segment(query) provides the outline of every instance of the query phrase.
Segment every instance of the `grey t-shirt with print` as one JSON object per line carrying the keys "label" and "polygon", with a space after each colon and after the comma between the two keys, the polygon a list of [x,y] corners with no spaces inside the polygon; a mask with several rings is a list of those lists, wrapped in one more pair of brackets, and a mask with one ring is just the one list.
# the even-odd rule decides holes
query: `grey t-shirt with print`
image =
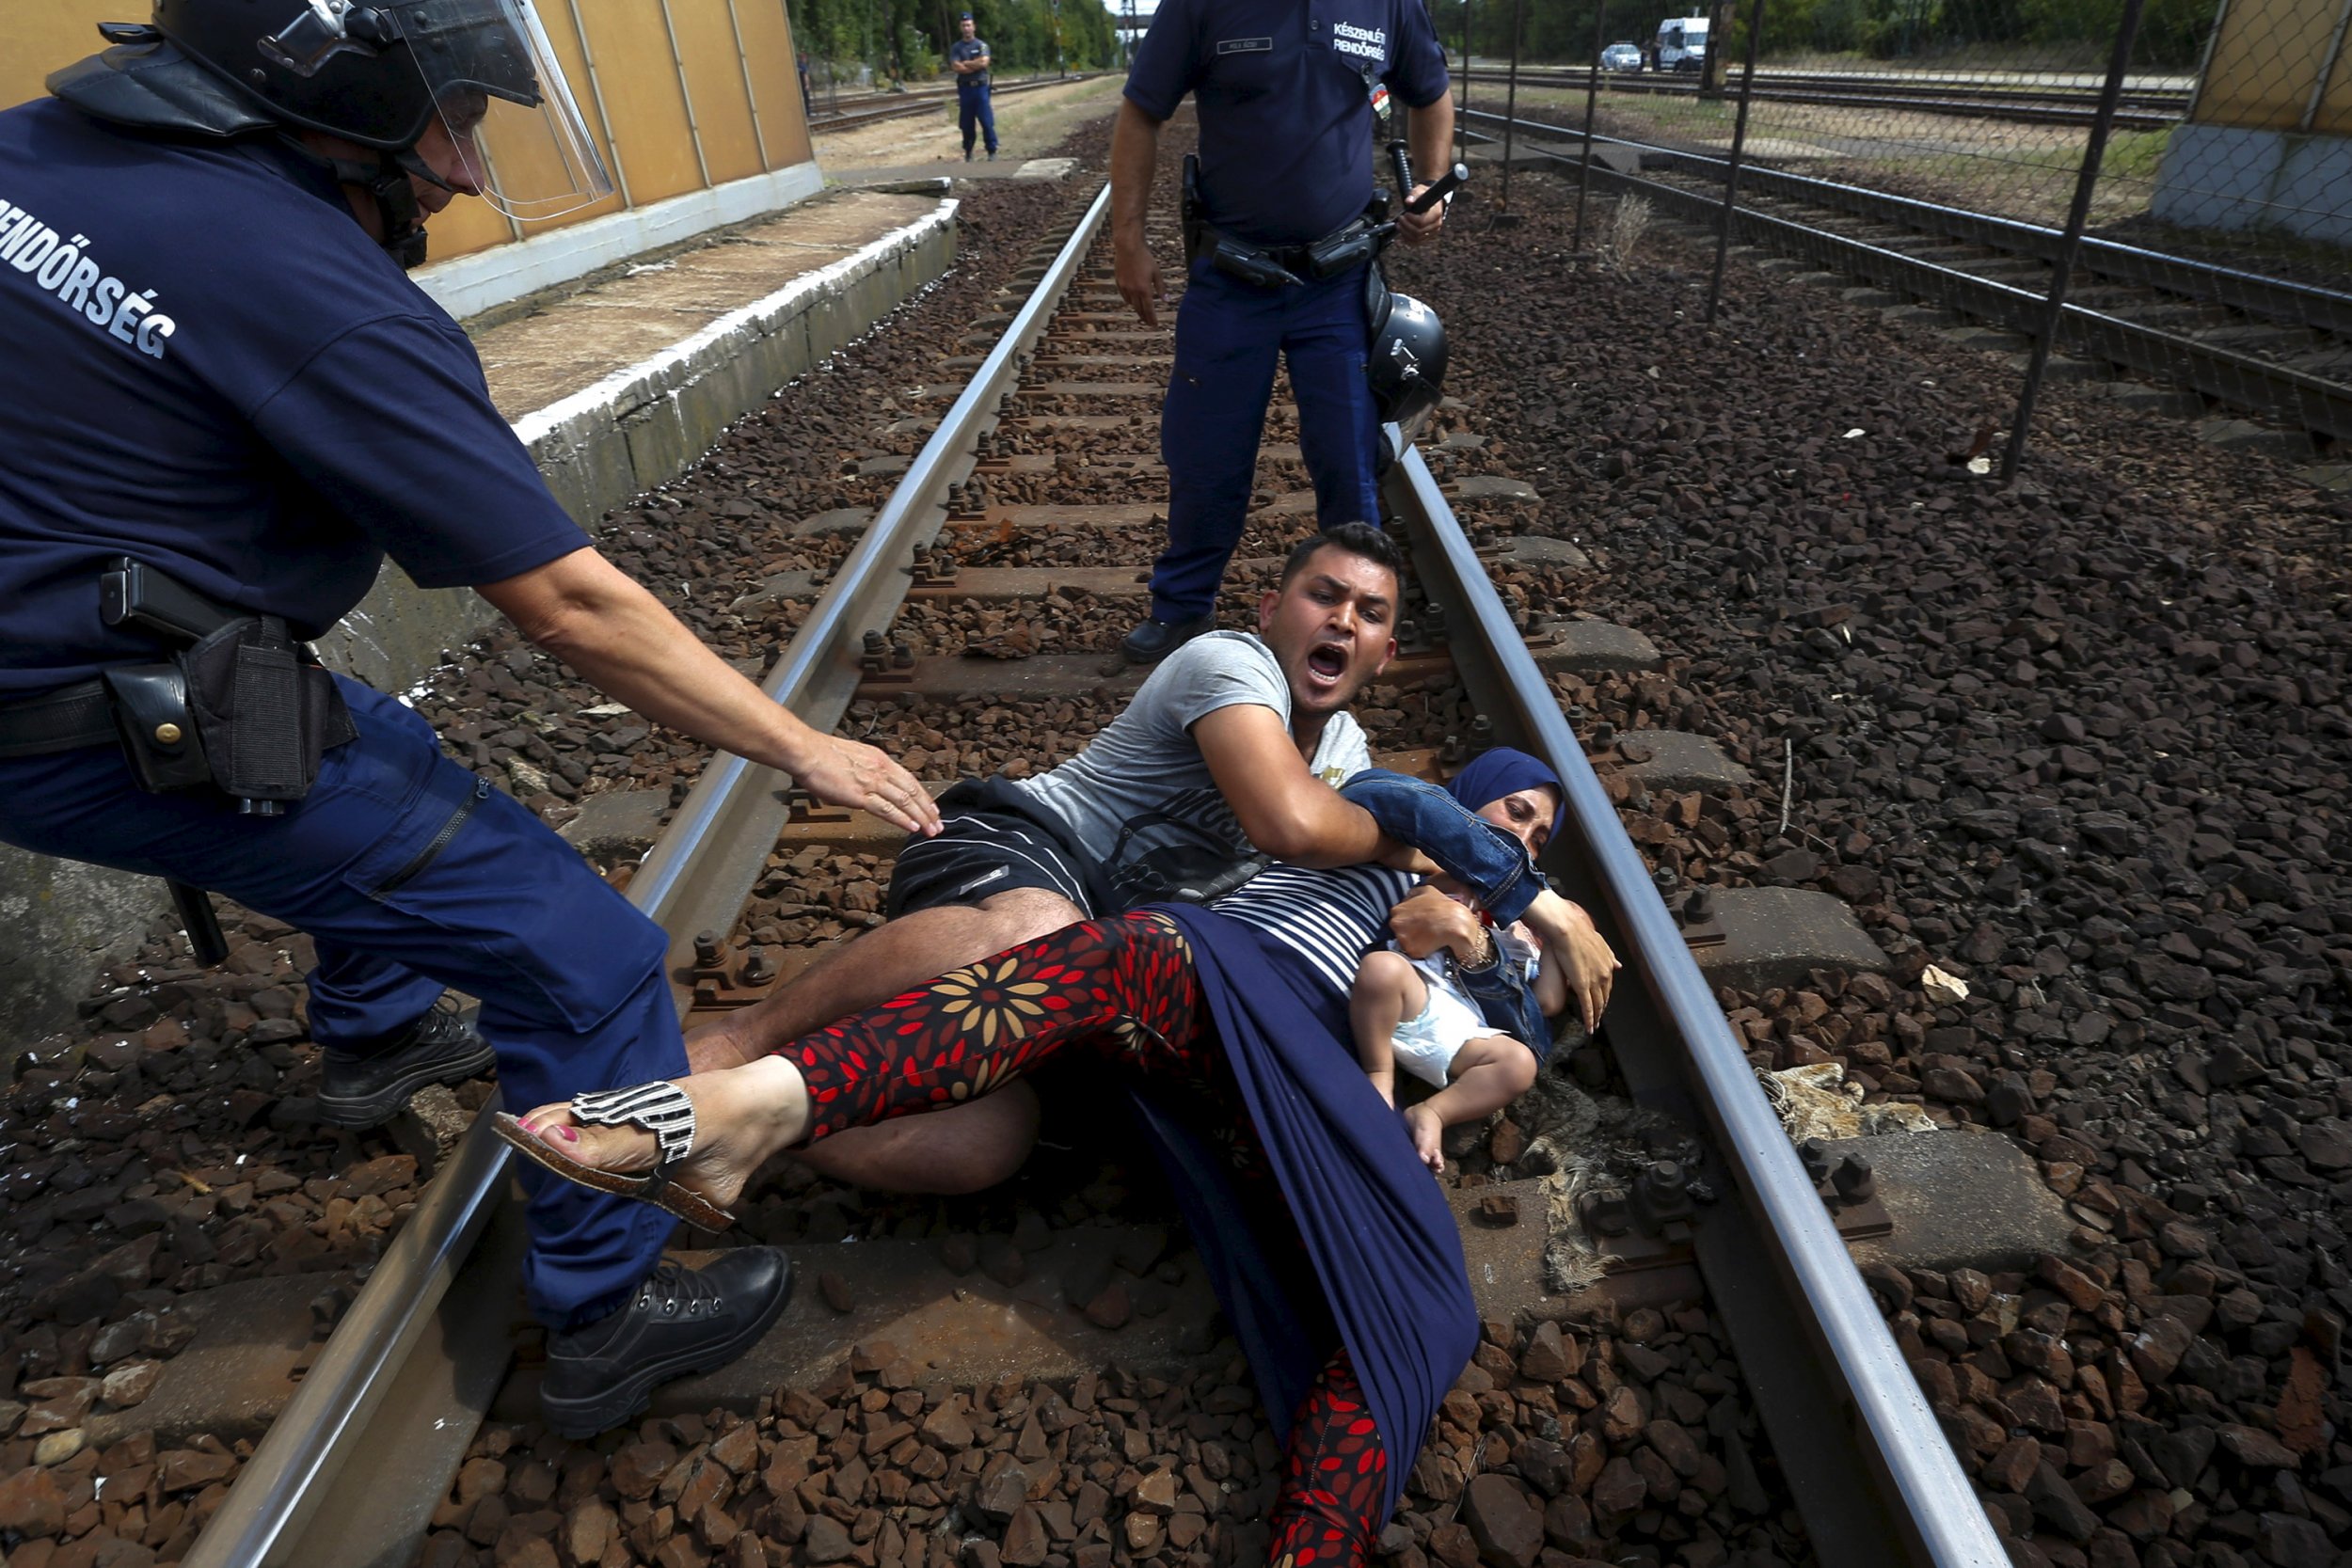
{"label": "grey t-shirt with print", "polygon": [[[1292,706],[1288,684],[1272,651],[1254,634],[1218,630],[1197,638],[1163,659],[1126,708],[1073,759],[1045,773],[1015,784],[1064,822],[1078,847],[1099,862],[1103,879],[1129,909],[1155,901],[1203,901],[1236,887],[1263,863],[1216,787],[1190,729],[1200,719],[1220,708],[1245,703],[1270,708],[1289,725]],[[1309,767],[1325,783],[1335,786],[1371,764],[1363,732],[1343,711],[1329,718]]]}

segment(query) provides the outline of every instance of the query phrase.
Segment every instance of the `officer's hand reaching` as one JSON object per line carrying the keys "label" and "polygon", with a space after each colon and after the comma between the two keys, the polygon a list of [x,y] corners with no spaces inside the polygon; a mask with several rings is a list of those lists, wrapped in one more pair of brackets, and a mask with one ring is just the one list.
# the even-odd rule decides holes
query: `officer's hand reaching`
{"label": "officer's hand reaching", "polygon": [[832,736],[819,736],[814,755],[791,770],[795,782],[816,798],[830,804],[864,809],[901,829],[930,836],[940,832],[941,820],[937,806],[920,782],[882,752],[871,746]]}
{"label": "officer's hand reaching", "polygon": [[1115,279],[1120,297],[1135,310],[1145,326],[1157,327],[1156,305],[1166,298],[1163,276],[1155,257],[1141,237],[1121,237],[1115,242]]}
{"label": "officer's hand reaching", "polygon": [[1426,182],[1415,183],[1406,207],[1396,214],[1400,235],[1406,243],[1415,245],[1422,244],[1436,236],[1443,225],[1447,205],[1443,199],[1433,203],[1426,212],[1417,213],[1410,210],[1409,200],[1418,198],[1430,187]]}

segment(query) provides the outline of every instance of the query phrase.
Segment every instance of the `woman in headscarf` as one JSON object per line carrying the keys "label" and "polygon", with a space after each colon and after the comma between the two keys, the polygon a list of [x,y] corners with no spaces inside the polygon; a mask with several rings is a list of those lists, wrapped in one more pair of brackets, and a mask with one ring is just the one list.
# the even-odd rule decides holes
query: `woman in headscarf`
{"label": "woman in headscarf", "polygon": [[[1361,1562],[1396,1499],[1438,1406],[1473,1350],[1478,1329],[1456,1226],[1439,1190],[1349,1049],[1348,990],[1359,958],[1391,929],[1419,952],[1449,947],[1471,993],[1509,1009],[1517,993],[1470,911],[1383,865],[1316,871],[1277,863],[1210,906],[1152,906],[1120,918],[1082,923],[940,977],[739,1068],[588,1096],[501,1119],[501,1133],[529,1157],[570,1180],[654,1201],[707,1228],[723,1228],[745,1182],[771,1154],[851,1128],[977,1098],[1064,1054],[1111,1063],[1125,1079],[1287,1451],[1267,1560],[1294,1565]],[[1469,796],[1494,789],[1474,813],[1437,787],[1379,769],[1357,775],[1341,791],[1459,881],[1495,920],[1525,920],[1563,972],[1589,1027],[1606,1005],[1616,960],[1583,911],[1545,887],[1531,856],[1552,824],[1559,781],[1531,757],[1489,752],[1465,771]]]}
{"label": "woman in headscarf", "polygon": [[[1358,1057],[1385,1101],[1396,1104],[1395,1079],[1400,1068],[1438,1091],[1403,1111],[1417,1153],[1435,1174],[1444,1173],[1443,1130],[1483,1120],[1528,1090],[1549,1055],[1551,1039],[1546,1018],[1566,1007],[1565,977],[1559,965],[1543,966],[1532,932],[1521,923],[1495,924],[1482,917],[1470,934],[1480,949],[1470,960],[1479,968],[1495,962],[1516,991],[1508,998],[1475,996],[1456,974],[1457,958],[1450,949],[1416,957],[1395,942],[1363,955],[1350,995],[1350,1017]],[[1499,825],[1527,832],[1529,847],[1539,855],[1565,809],[1564,792],[1549,768],[1523,753],[1501,750],[1483,754],[1445,787],[1466,808],[1498,810]],[[1466,908],[1474,903],[1466,889],[1440,871],[1427,884]],[[1490,942],[1501,956],[1490,960],[1484,945]]]}

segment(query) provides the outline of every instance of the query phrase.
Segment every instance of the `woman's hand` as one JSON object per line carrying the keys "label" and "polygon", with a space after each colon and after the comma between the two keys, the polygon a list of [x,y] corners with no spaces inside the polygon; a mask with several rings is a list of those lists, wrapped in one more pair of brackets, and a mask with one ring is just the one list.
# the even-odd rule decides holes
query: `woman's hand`
{"label": "woman's hand", "polygon": [[1609,1002],[1619,962],[1585,911],[1579,906],[1546,889],[1522,916],[1560,969],[1588,1033],[1596,1028]]}
{"label": "woman's hand", "polygon": [[1485,950],[1485,934],[1475,912],[1427,884],[1416,889],[1392,909],[1389,921],[1399,949],[1411,958],[1425,958],[1443,949],[1452,949],[1458,961],[1470,962]]}

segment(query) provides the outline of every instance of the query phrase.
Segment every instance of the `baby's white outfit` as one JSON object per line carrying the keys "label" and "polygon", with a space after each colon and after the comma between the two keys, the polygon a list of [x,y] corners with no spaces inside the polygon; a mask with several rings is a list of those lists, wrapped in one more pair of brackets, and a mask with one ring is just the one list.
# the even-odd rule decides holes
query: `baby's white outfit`
{"label": "baby's white outfit", "polygon": [[[1400,1024],[1393,1035],[1392,1054],[1396,1067],[1441,1089],[1447,1085],[1452,1061],[1469,1040],[1511,1032],[1487,1023],[1476,1002],[1462,990],[1444,951],[1427,958],[1410,960],[1424,981],[1426,1000],[1420,1013]],[[1489,931],[1499,946],[1502,963],[1519,965],[1523,976],[1532,983],[1541,958],[1534,945],[1499,926]]]}

